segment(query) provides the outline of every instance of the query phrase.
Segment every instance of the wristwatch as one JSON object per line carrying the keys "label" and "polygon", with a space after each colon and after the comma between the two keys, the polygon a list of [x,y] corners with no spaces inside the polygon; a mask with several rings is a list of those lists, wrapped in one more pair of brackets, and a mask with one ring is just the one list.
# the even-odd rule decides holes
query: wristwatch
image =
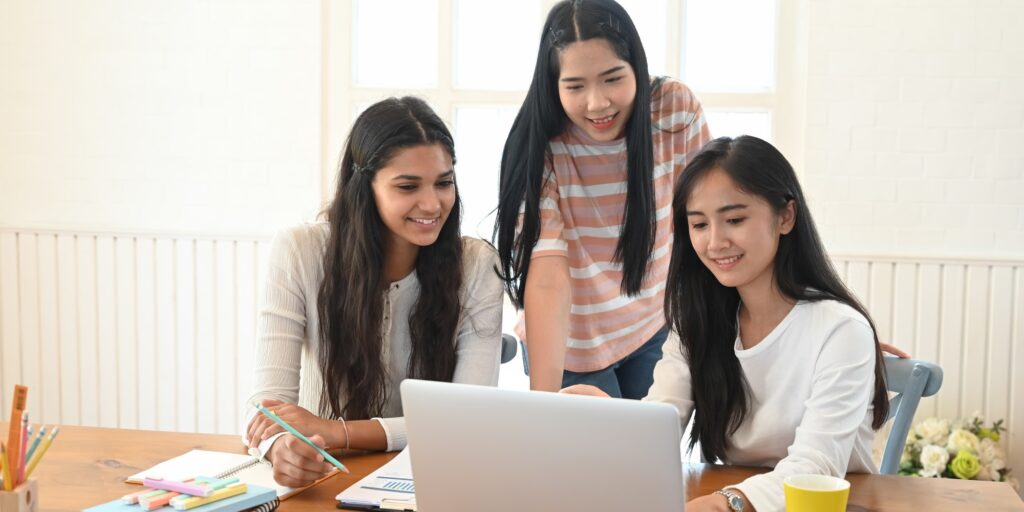
{"label": "wristwatch", "polygon": [[714,492],[713,494],[719,494],[726,497],[728,505],[733,512],[742,512],[744,509],[744,502],[743,498],[727,489],[721,489]]}

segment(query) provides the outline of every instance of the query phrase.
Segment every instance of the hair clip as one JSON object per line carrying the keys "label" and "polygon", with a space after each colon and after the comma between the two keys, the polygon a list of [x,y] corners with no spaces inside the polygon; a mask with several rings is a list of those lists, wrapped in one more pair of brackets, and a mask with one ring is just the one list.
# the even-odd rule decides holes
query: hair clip
{"label": "hair clip", "polygon": [[548,28],[549,36],[549,44],[554,47],[554,46],[558,46],[559,42],[560,42],[563,31],[561,29],[556,31],[553,26]]}
{"label": "hair clip", "polygon": [[608,21],[606,22],[598,22],[598,26],[605,31],[609,31],[617,35],[621,35],[621,30],[619,22],[616,20],[609,14]]}
{"label": "hair clip", "polygon": [[366,166],[361,166],[353,162],[352,165],[353,172],[357,174],[362,173],[369,171],[369,168]]}

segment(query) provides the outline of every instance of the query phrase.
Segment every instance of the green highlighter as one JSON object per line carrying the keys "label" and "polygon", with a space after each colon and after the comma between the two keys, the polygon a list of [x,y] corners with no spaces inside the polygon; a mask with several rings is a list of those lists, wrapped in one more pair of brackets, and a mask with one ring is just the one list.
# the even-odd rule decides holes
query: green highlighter
{"label": "green highlighter", "polygon": [[258,411],[266,416],[282,427],[288,432],[316,450],[329,462],[341,471],[345,473],[351,472],[339,461],[332,456],[325,450],[314,443],[287,423],[273,412],[267,409],[258,403],[254,402],[253,405]]}

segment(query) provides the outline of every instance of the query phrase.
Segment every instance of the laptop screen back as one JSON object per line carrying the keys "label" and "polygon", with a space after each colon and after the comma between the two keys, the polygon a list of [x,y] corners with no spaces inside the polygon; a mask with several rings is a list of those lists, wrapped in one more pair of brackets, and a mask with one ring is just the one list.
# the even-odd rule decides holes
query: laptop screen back
{"label": "laptop screen back", "polygon": [[411,380],[404,380],[401,390],[419,511],[474,511],[514,512],[547,510],[591,512],[602,510],[682,511],[685,495],[680,456],[680,429],[678,413],[671,405],[548,393],[507,390],[490,387]]}

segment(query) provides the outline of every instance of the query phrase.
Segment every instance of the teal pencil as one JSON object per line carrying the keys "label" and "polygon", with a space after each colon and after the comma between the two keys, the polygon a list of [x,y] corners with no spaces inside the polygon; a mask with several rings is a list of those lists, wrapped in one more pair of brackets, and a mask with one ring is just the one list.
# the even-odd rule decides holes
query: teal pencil
{"label": "teal pencil", "polygon": [[31,460],[31,458],[36,449],[39,445],[41,441],[45,436],[46,430],[46,426],[42,426],[39,431],[27,453],[26,460]]}
{"label": "teal pencil", "polygon": [[293,435],[308,445],[312,447],[334,466],[346,474],[350,471],[339,461],[322,448],[318,446],[279,417],[273,412],[265,408],[257,402],[253,404],[257,410],[272,420]]}

